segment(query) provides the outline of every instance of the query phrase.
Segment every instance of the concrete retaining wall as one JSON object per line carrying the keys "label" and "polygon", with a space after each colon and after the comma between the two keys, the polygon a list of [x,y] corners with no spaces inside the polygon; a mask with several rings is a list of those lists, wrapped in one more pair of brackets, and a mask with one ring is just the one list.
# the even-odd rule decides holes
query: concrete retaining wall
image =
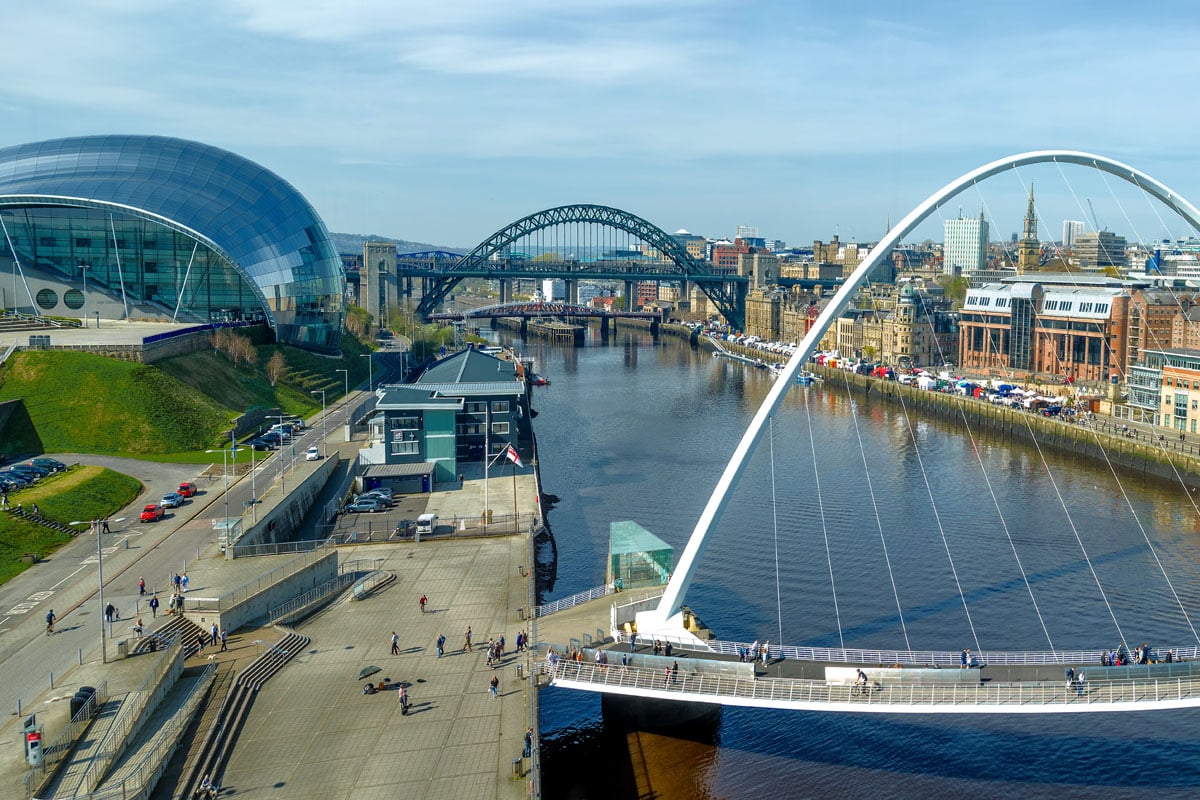
{"label": "concrete retaining wall", "polygon": [[191,611],[185,610],[185,616],[207,631],[215,621],[220,628],[233,631],[257,619],[266,617],[271,610],[338,577],[338,554],[335,548],[329,548],[327,552],[319,552],[305,557],[311,558],[311,562],[277,581],[265,585],[262,590],[249,595],[246,599],[218,610]]}
{"label": "concrete retaining wall", "polygon": [[277,543],[290,541],[335,470],[339,459],[327,458],[321,461],[320,466],[297,487],[288,493],[281,502],[273,507],[265,509],[257,524],[250,527],[225,553],[227,559],[235,559],[238,546],[248,546]]}

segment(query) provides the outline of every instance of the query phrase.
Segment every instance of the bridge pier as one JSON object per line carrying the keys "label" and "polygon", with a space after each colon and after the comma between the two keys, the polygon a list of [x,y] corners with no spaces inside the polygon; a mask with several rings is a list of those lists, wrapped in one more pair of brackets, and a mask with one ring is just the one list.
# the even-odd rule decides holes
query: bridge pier
{"label": "bridge pier", "polygon": [[600,334],[602,338],[607,338],[609,335],[609,326],[610,320],[607,316],[600,319]]}
{"label": "bridge pier", "polygon": [[510,302],[511,287],[507,279],[502,278],[498,279],[499,287],[499,301],[502,305]]}
{"label": "bridge pier", "polygon": [[520,327],[520,333],[523,340],[526,340],[528,337],[528,317],[522,317]]}

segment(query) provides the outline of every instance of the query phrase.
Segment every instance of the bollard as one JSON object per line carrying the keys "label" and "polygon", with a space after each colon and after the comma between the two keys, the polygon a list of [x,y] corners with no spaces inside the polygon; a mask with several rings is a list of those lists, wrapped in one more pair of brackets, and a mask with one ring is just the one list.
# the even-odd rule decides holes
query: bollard
{"label": "bollard", "polygon": [[515,777],[521,777],[522,773],[522,757],[518,756],[512,760],[512,775]]}
{"label": "bollard", "polygon": [[129,548],[129,539],[127,536],[124,540],[124,549],[128,550]]}
{"label": "bollard", "polygon": [[49,680],[50,688],[53,689],[54,687],[54,676],[52,671],[49,675]]}

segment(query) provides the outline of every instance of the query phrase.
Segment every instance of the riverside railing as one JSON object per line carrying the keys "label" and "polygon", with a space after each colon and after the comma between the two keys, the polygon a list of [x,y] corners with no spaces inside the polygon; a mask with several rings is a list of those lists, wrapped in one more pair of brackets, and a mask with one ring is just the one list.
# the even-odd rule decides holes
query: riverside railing
{"label": "riverside railing", "polygon": [[580,662],[559,659],[557,663],[541,662],[552,681],[639,690],[655,697],[678,692],[683,700],[710,702],[726,698],[784,707],[789,703],[827,705],[851,711],[879,705],[892,709],[903,706],[950,712],[965,706],[992,707],[998,713],[1035,712],[1057,706],[1185,704],[1200,706],[1200,679],[1183,677],[1148,680],[1092,681],[1081,683],[1054,681],[993,684],[932,683],[899,685],[877,684],[866,690],[851,683],[809,679],[749,678],[689,671],[690,663],[678,671],[594,664],[591,660]]}
{"label": "riverside railing", "polygon": [[546,616],[572,607],[576,605],[603,597],[613,593],[613,589],[607,585],[603,585],[545,604],[534,607],[534,618]]}
{"label": "riverside railing", "polygon": [[186,594],[186,599],[191,611],[202,611],[219,612],[236,606],[276,583],[299,572],[324,558],[333,556],[327,549],[320,549],[303,554],[259,577],[215,598],[194,597]]}
{"label": "riverside railing", "polygon": [[[961,666],[962,653],[952,651],[915,651],[784,646],[769,644],[769,658],[774,659],[859,664],[953,667]],[[976,666],[1037,666],[1042,665],[1101,666],[1102,650],[1062,650],[1058,651],[970,651],[968,658]],[[657,639],[664,643],[671,642],[673,648],[695,652],[738,656],[742,649],[752,649],[752,642],[713,640],[698,644],[695,638],[655,635],[639,639]],[[1184,647],[1167,650],[1160,647],[1150,649],[1149,660],[1159,665],[1174,662],[1189,662],[1200,659],[1200,647]],[[617,635],[617,642],[628,643],[632,637],[629,633],[622,632]]]}
{"label": "riverside railing", "polygon": [[92,699],[72,717],[68,724],[53,741],[43,747],[43,758],[41,764],[29,770],[23,779],[26,799],[32,797],[68,756],[78,739],[82,736],[101,708],[109,699],[108,682],[104,681],[98,685]]}
{"label": "riverside railing", "polygon": [[154,735],[152,747],[135,766],[128,770],[123,778],[112,786],[99,789],[87,795],[77,797],[76,800],[121,800],[142,795],[157,783],[197,709],[215,679],[216,663],[211,661],[204,669],[200,677],[189,692],[178,712]]}
{"label": "riverside railing", "polygon": [[[95,790],[110,767],[123,750],[135,729],[143,720],[143,716],[147,709],[157,705],[174,684],[183,669],[184,654],[180,641],[176,638],[157,657],[149,673],[140,685],[130,693],[118,712],[116,720],[96,749],[97,755],[93,757],[80,782],[80,789],[76,794],[88,794]],[[170,673],[174,673],[174,679],[168,680]]]}

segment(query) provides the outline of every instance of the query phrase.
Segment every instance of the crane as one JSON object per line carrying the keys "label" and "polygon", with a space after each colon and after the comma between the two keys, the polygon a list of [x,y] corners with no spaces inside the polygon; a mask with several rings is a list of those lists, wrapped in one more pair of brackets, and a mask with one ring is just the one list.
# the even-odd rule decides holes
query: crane
{"label": "crane", "polygon": [[1092,202],[1089,197],[1087,200],[1090,212],[1091,212],[1094,228],[1097,232],[1101,230],[1098,221]]}

